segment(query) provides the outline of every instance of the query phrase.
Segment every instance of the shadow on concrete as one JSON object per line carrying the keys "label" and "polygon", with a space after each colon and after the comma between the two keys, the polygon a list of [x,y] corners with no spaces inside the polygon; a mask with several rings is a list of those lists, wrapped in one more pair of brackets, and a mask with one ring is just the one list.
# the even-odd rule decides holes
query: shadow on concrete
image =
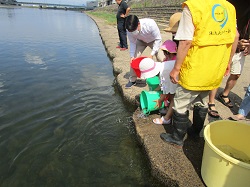
{"label": "shadow on concrete", "polygon": [[[234,115],[239,113],[238,112],[238,111],[241,103],[243,99],[244,98],[239,97],[236,93],[232,92],[230,92],[229,95],[229,97],[231,101],[234,105],[234,107],[229,109],[231,110],[231,111]],[[216,100],[220,101],[218,99],[218,94],[219,96],[220,92],[221,94],[224,88],[219,88],[216,95]],[[246,117],[248,119],[250,119],[250,111]],[[244,86],[244,88],[245,93],[248,87],[247,85],[245,88]]]}
{"label": "shadow on concrete", "polygon": [[138,107],[140,107],[141,110],[140,103],[140,94],[137,94],[135,97],[135,102]]}
{"label": "shadow on concrete", "polygon": [[[239,107],[242,101],[242,97],[241,99],[236,93],[232,92],[230,92],[228,96],[229,96],[230,99],[234,106],[232,107],[234,108],[230,108],[230,109],[233,114],[237,114],[238,112]],[[223,92],[224,88],[220,88],[222,87],[218,88],[218,90],[216,96],[216,100],[220,102],[220,100],[218,98],[219,95]],[[246,89],[245,86],[244,89]]]}
{"label": "shadow on concrete", "polygon": [[141,79],[137,79],[136,82],[136,87],[142,87],[140,88],[145,87],[147,86],[146,81],[147,80]]}
{"label": "shadow on concrete", "polygon": [[194,168],[197,174],[201,180],[202,181],[201,173],[202,155],[203,155],[204,143],[205,142],[203,137],[198,138],[200,139],[195,139],[195,140],[191,138],[187,137],[188,138],[184,141],[183,150],[183,151],[186,156],[190,161]]}
{"label": "shadow on concrete", "polygon": [[211,123],[215,121],[223,120],[221,117],[217,118],[212,117],[209,115],[207,115],[208,122]]}
{"label": "shadow on concrete", "polygon": [[130,73],[128,71],[126,74],[125,73],[123,77],[126,79],[129,79],[130,75]]}
{"label": "shadow on concrete", "polygon": [[[203,156],[204,142],[205,142],[203,137],[202,137],[198,139],[188,138],[190,137],[186,136],[187,137],[184,141],[184,144],[182,148],[185,155],[191,163],[197,174],[203,183],[205,186],[205,184],[202,179],[201,174],[202,154]],[[172,133],[173,131],[173,126],[171,125],[164,125],[164,130],[165,128],[166,133]]]}
{"label": "shadow on concrete", "polygon": [[[137,79],[136,81],[136,85],[134,86],[138,87],[142,87],[140,88],[145,87],[147,86],[146,81],[147,80],[141,79]],[[123,77],[124,77],[124,78],[129,80],[130,74],[128,71]]]}
{"label": "shadow on concrete", "polygon": [[[203,137],[196,139],[191,138],[186,135],[184,142],[184,144],[182,148],[185,155],[191,163],[197,174],[203,183],[205,185],[202,179],[201,174],[202,154],[203,156],[204,142],[205,142]],[[166,133],[171,133],[173,132],[173,128],[172,124],[170,125],[164,125],[164,130],[165,128]],[[193,109],[191,106],[190,111],[194,110]]]}

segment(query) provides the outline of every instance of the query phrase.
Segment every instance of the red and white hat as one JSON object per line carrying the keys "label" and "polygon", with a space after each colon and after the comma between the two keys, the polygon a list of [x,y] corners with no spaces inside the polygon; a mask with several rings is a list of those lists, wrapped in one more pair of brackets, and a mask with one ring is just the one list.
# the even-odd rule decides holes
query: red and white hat
{"label": "red and white hat", "polygon": [[157,75],[160,71],[161,67],[161,63],[157,62],[154,62],[154,60],[150,58],[146,57],[140,57],[133,59],[131,63],[131,67],[135,72],[137,76],[137,77],[145,79],[153,77]]}

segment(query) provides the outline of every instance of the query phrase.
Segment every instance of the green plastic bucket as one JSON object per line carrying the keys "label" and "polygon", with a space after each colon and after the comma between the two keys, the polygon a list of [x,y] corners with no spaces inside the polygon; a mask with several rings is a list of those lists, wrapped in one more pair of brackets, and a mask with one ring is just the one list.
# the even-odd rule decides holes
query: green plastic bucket
{"label": "green plastic bucket", "polygon": [[154,100],[158,100],[159,99],[161,94],[162,94],[162,91],[142,91],[140,95],[140,102],[141,108],[144,114],[149,115],[150,113],[150,112],[160,109],[164,107],[164,101],[161,107],[159,108],[155,108],[156,102],[154,102]]}
{"label": "green plastic bucket", "polygon": [[149,91],[153,91],[159,86],[160,82],[160,80],[158,76],[154,76],[156,77],[148,78],[146,80],[147,85],[148,83]]}

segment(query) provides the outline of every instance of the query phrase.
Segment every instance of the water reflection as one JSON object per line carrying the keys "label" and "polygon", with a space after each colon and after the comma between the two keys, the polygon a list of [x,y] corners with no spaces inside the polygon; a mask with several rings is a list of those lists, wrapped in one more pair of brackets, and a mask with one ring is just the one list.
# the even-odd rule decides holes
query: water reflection
{"label": "water reflection", "polygon": [[2,74],[0,74],[0,93],[6,90],[4,88],[4,83],[2,79],[1,80]]}
{"label": "water reflection", "polygon": [[26,54],[25,56],[25,60],[27,63],[34,64],[41,64],[39,65],[44,64],[46,63],[44,62],[43,62],[42,58],[39,56],[35,56],[30,54]]}
{"label": "water reflection", "polygon": [[5,10],[7,10],[8,19],[9,18],[14,18],[15,17],[15,13],[14,9],[10,8],[9,8]]}

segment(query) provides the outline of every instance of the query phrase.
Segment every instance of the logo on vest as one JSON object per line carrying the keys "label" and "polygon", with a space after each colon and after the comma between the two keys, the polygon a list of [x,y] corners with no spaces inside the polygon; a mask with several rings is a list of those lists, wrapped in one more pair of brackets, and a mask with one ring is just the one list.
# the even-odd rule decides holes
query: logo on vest
{"label": "logo on vest", "polygon": [[224,27],[226,24],[228,20],[228,15],[227,11],[223,6],[219,4],[215,4],[212,9],[212,16],[215,21],[221,24],[220,27],[221,25],[221,29],[224,28]]}

